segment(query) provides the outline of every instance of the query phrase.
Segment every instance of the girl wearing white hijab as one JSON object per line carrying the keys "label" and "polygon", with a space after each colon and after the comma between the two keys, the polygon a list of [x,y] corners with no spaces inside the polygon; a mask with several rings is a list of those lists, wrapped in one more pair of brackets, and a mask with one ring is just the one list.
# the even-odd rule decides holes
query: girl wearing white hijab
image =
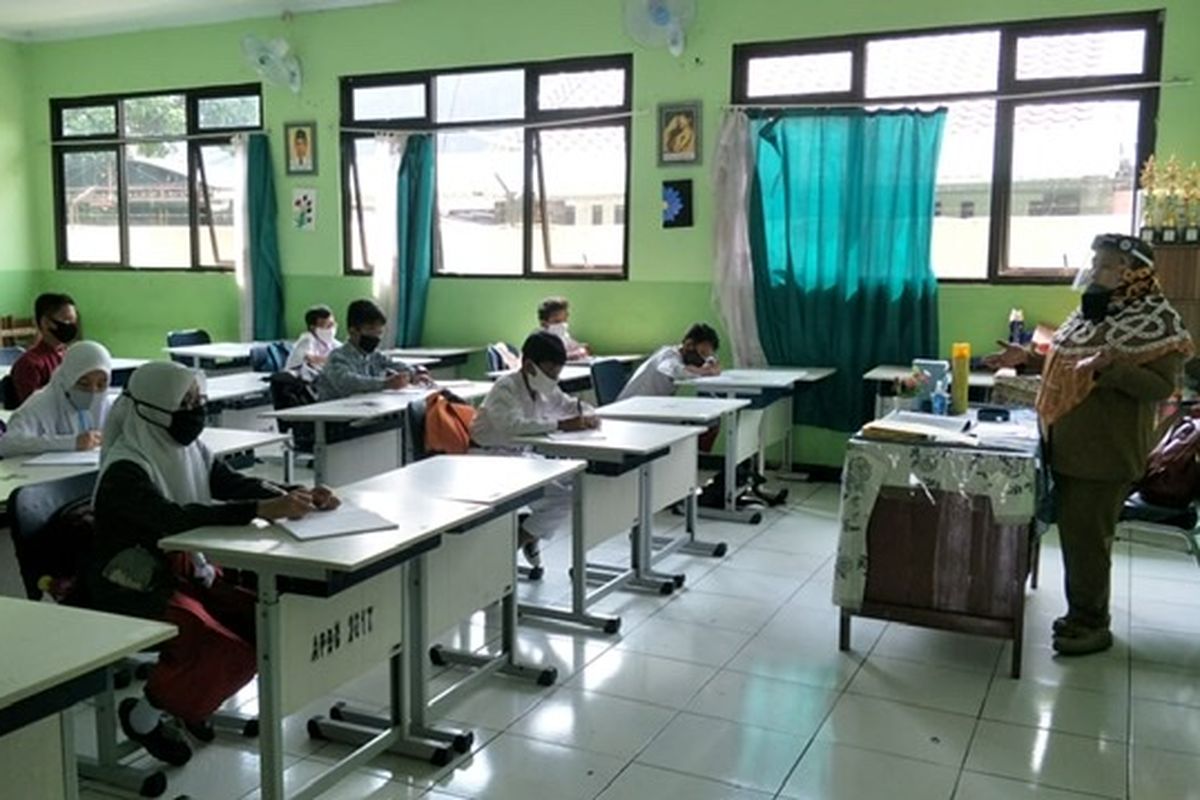
{"label": "girl wearing white hijab", "polygon": [[82,341],[69,346],[62,363],[54,372],[48,384],[29,397],[12,416],[6,433],[0,437],[0,457],[53,451],[90,450],[100,446],[102,429],[111,404],[107,394],[111,373],[111,359],[107,348],[95,342]]}
{"label": "girl wearing white hijab", "polygon": [[163,553],[156,545],[161,538],[206,525],[246,525],[256,518],[300,518],[312,510],[335,508],[339,501],[326,489],[289,489],[239,474],[212,456],[199,440],[206,414],[196,373],[177,363],[153,362],[137,369],[111,411],[106,426],[94,503],[96,534],[86,576],[90,603],[100,610],[167,621],[179,627],[179,635],[165,644],[145,686],[145,698],[126,698],[117,711],[124,733],[158,759],[180,766],[190,758],[192,749],[176,727],[162,723],[162,711],[178,717],[195,737],[205,742],[213,737],[207,719],[221,704],[252,678],[256,671],[253,594],[230,583],[199,554],[190,558]]}

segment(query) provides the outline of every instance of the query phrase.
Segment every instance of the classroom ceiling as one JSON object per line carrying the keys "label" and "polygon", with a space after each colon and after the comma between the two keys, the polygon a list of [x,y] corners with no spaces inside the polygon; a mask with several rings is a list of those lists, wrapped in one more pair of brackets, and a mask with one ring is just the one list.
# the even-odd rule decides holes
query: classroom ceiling
{"label": "classroom ceiling", "polygon": [[137,30],[273,16],[289,12],[297,12],[394,2],[399,0],[0,0],[0,37],[19,40],[63,39]]}

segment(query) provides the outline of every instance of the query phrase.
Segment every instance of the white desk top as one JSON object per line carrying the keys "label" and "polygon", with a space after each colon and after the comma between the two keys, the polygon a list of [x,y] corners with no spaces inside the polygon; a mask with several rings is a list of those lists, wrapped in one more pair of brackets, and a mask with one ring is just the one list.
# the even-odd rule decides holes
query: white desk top
{"label": "white desk top", "polygon": [[399,470],[355,484],[365,489],[385,490],[401,481],[411,482],[412,486],[426,496],[489,505],[501,504],[556,480],[572,476],[586,467],[585,462],[563,459],[542,459],[497,455],[445,455],[418,461]]}
{"label": "white desk top", "polygon": [[0,672],[0,707],[5,707],[173,637],[177,631],[174,626],[163,623],[8,597],[0,597],[0,642],[4,643],[4,665]]}
{"label": "white desk top", "polygon": [[413,401],[427,394],[429,390],[405,390],[401,391],[364,394],[287,409],[263,413],[263,416],[294,422],[343,422],[372,420],[404,412]]}
{"label": "white desk top", "polygon": [[438,388],[447,390],[463,400],[470,402],[481,399],[487,395],[493,386],[493,382],[488,381],[454,380],[438,381]]}
{"label": "white desk top", "polygon": [[[559,383],[576,381],[583,379],[590,380],[590,367],[577,364],[568,364],[564,366],[559,378]],[[515,370],[503,370],[501,371],[489,371],[486,376],[493,381],[499,378],[509,374]]]}
{"label": "white desk top", "polygon": [[11,365],[0,365],[0,378],[7,376],[11,370]]}
{"label": "white desk top", "polygon": [[700,391],[740,390],[745,389],[788,389],[797,383],[807,383],[818,382],[827,378],[836,372],[834,368],[818,367],[770,367],[754,369],[732,369],[724,371],[719,375],[679,381],[680,385],[689,385]]}
{"label": "white desk top", "polygon": [[397,525],[394,529],[301,541],[277,526],[259,520],[247,526],[213,526],[197,529],[163,539],[158,543],[163,550],[202,551],[214,561],[230,567],[254,570],[269,570],[295,577],[322,577],[327,570],[356,571],[445,531],[459,527],[486,513],[487,506],[431,497],[424,489],[405,477],[395,478],[404,470],[397,470],[370,480],[371,488],[353,484],[337,490],[343,499],[383,516]]}
{"label": "white desk top", "polygon": [[716,422],[724,415],[749,406],[751,401],[744,399],[693,397],[637,396],[598,408],[596,414],[605,419],[612,419],[673,424],[708,425]]}
{"label": "white desk top", "polygon": [[414,347],[412,348],[398,348],[385,350],[385,355],[405,360],[426,358],[438,361],[443,359],[467,356],[483,351],[483,347]]}
{"label": "white desk top", "polygon": [[124,370],[134,370],[150,361],[147,359],[129,358],[113,357],[111,360],[111,367],[113,371]]}
{"label": "white desk top", "polygon": [[[95,472],[98,468],[99,454],[97,450],[95,463],[85,464],[48,466],[26,465],[26,461],[35,458],[36,454],[22,455],[0,460],[0,506],[4,505],[11,493],[22,486],[50,481],[90,472]],[[215,457],[290,441],[290,434],[218,428],[205,428],[200,437]]]}
{"label": "white desk top", "polygon": [[[863,381],[880,382],[890,382],[912,375],[912,368],[898,365],[880,365],[872,369],[863,375]],[[989,371],[971,371],[968,380],[968,386],[979,388],[993,388],[995,384],[995,375]]]}
{"label": "white desk top", "polygon": [[579,359],[573,359],[566,362],[571,366],[588,366],[598,361],[614,360],[623,363],[630,364],[640,362],[646,358],[645,354],[627,354],[605,355],[598,354]]}
{"label": "white desk top", "polygon": [[530,445],[539,452],[550,455],[585,459],[591,461],[618,461],[629,455],[642,456],[667,448],[690,437],[700,436],[700,427],[657,424],[619,420],[605,420],[598,430],[571,433],[559,432],[542,435],[517,437],[515,441]]}
{"label": "white desk top", "polygon": [[221,402],[259,395],[270,391],[270,386],[267,380],[268,376],[264,373],[250,372],[239,372],[237,373],[221,374],[206,378],[205,383],[205,392],[207,399],[211,402]]}
{"label": "white desk top", "polygon": [[263,342],[212,342],[207,344],[166,347],[164,351],[173,355],[189,358],[201,358],[221,360],[247,359],[250,355],[251,348],[257,345],[269,343]]}

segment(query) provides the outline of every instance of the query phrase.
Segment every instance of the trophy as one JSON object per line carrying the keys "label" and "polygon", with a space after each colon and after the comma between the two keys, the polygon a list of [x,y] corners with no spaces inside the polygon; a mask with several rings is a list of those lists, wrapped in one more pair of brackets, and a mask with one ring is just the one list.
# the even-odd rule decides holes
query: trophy
{"label": "trophy", "polygon": [[1154,155],[1152,153],[1144,164],[1140,175],[1139,182],[1142,193],[1142,224],[1139,231],[1139,237],[1150,244],[1157,243],[1156,229],[1159,224],[1159,204],[1156,189],[1158,185],[1158,171]]}
{"label": "trophy", "polygon": [[1168,160],[1162,171],[1161,179],[1162,187],[1162,195],[1161,199],[1162,207],[1163,225],[1161,229],[1161,241],[1165,244],[1173,244],[1179,241],[1179,225],[1181,214],[1181,194],[1180,190],[1184,179],[1184,172],[1176,157],[1172,155]]}

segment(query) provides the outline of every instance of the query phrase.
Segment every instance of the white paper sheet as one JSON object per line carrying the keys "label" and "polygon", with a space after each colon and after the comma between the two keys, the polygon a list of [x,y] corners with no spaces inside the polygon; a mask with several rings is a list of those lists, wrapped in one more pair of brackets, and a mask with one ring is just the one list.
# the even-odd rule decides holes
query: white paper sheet
{"label": "white paper sheet", "polygon": [[350,504],[344,504],[337,509],[330,511],[312,513],[300,520],[281,520],[277,524],[297,539],[305,540],[391,529],[396,527],[394,523],[379,515]]}
{"label": "white paper sheet", "polygon": [[24,462],[24,466],[98,466],[100,457],[100,449],[84,451],[66,451],[45,453]]}

